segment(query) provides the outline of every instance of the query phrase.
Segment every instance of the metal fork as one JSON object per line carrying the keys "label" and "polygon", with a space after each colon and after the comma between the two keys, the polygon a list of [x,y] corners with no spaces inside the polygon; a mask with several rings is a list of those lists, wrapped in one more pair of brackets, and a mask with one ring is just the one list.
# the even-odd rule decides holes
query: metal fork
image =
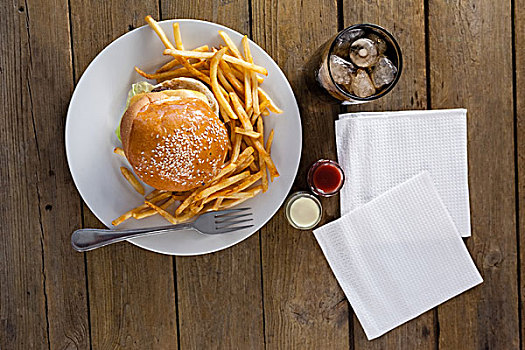
{"label": "metal fork", "polygon": [[159,227],[136,229],[117,230],[103,229],[81,229],[77,230],[72,234],[71,243],[74,249],[80,252],[87,251],[114,243],[133,238],[158,234],[188,229],[192,229],[204,234],[221,234],[253,227],[253,224],[238,226],[235,225],[252,221],[251,212],[246,212],[251,208],[237,208],[226,210],[206,213],[199,216],[195,221],[173,225]]}

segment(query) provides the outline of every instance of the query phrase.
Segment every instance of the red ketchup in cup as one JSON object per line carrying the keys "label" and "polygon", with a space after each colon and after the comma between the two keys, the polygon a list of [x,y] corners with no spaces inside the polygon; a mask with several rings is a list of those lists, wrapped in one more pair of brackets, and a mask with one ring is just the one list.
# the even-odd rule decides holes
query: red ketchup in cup
{"label": "red ketchup in cup", "polygon": [[332,196],[338,193],[344,184],[344,174],[339,164],[333,161],[321,159],[311,166],[308,173],[308,184],[313,192],[318,195],[327,197]]}

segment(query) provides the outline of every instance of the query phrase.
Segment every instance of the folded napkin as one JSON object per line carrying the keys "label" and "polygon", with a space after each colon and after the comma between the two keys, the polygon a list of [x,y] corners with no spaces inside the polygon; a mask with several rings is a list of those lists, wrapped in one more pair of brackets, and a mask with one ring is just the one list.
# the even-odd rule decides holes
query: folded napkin
{"label": "folded napkin", "polygon": [[347,114],[341,115],[336,124],[336,141],[339,162],[345,171],[346,181],[340,195],[342,215],[368,202],[379,195],[423,171],[429,171],[437,189],[458,230],[464,238],[471,235],[468,181],[466,109],[447,110],[387,112],[378,112]]}
{"label": "folded napkin", "polygon": [[482,278],[477,270],[428,173],[424,172],[394,188],[359,208],[314,231],[315,236],[333,271],[369,339],[375,338],[447,300],[482,282]]}

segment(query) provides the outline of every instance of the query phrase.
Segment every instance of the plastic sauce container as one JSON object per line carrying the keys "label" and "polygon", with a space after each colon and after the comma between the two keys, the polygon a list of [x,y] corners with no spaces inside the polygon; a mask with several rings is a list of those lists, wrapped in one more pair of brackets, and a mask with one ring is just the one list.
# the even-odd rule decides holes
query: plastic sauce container
{"label": "plastic sauce container", "polygon": [[332,196],[338,193],[344,184],[345,177],[342,169],[336,161],[320,159],[310,167],[307,180],[311,189],[315,194],[326,197]]}
{"label": "plastic sauce container", "polygon": [[289,197],[286,203],[286,216],[290,224],[296,229],[307,230],[314,228],[320,222],[322,215],[322,206],[319,200],[308,192],[301,191],[293,194]]}

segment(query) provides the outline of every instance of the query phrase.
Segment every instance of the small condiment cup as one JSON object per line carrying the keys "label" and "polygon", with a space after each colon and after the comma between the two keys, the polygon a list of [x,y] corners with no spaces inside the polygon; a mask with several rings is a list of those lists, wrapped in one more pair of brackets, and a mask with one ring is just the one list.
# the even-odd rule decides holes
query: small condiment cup
{"label": "small condiment cup", "polygon": [[[344,183],[345,179],[345,175],[343,170],[337,162],[330,160],[325,159],[321,159],[312,164],[308,172],[307,179],[308,184],[312,192],[319,196],[328,197],[332,196],[338,193],[341,189]],[[316,171],[320,170],[323,167],[329,167],[334,169],[329,171],[324,174],[326,176],[339,176],[339,179],[320,179],[325,181],[325,185],[330,182],[330,180],[334,183],[333,188],[325,189],[321,188],[319,183],[316,183]],[[330,175],[330,171],[332,172]]]}
{"label": "small condiment cup", "polygon": [[286,202],[285,207],[286,218],[294,228],[302,230],[308,230],[313,228],[318,225],[322,217],[322,206],[320,201],[313,195],[305,191],[299,191],[291,195]]}

